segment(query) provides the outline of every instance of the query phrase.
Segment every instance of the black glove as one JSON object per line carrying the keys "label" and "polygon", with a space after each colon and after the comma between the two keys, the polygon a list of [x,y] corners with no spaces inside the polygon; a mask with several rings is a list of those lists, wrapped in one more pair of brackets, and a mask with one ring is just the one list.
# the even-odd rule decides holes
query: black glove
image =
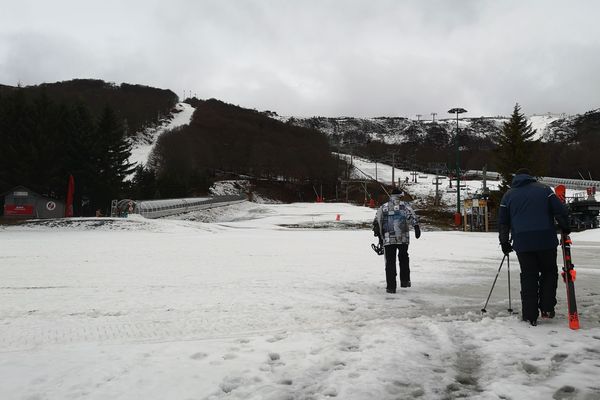
{"label": "black glove", "polygon": [[421,231],[419,225],[415,225],[414,228],[415,235],[416,239],[419,239],[421,235]]}
{"label": "black glove", "polygon": [[502,242],[501,244],[502,252],[506,255],[507,255],[513,251],[513,249],[510,243],[508,242]]}
{"label": "black glove", "polygon": [[375,237],[379,237],[380,233],[380,231],[379,224],[377,220],[374,220],[372,229]]}
{"label": "black glove", "polygon": [[380,242],[378,246],[375,246],[375,244],[371,244],[372,249],[379,255],[383,255],[384,253],[384,248],[381,241]]}

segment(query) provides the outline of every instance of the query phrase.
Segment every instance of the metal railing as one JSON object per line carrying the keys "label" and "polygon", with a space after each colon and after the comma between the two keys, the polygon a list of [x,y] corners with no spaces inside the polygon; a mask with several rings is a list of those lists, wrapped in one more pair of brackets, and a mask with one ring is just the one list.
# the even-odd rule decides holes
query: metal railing
{"label": "metal railing", "polygon": [[538,181],[550,186],[564,185],[566,188],[576,190],[584,190],[590,187],[600,188],[600,181],[591,180],[575,179],[562,178],[546,177],[539,177]]}

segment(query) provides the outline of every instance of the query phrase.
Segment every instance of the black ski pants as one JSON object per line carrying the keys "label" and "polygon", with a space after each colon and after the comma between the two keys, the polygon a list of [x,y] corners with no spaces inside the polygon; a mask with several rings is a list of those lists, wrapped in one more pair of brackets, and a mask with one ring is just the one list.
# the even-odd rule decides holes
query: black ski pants
{"label": "black ski pants", "polygon": [[556,294],[558,277],[557,256],[557,251],[555,247],[554,249],[531,252],[518,252],[517,256],[520,264],[521,272],[520,276],[522,308],[522,319],[530,321],[538,319],[538,309],[547,312],[553,311],[556,304]]}
{"label": "black ski pants", "polygon": [[387,289],[395,290],[397,285],[396,278],[396,255],[397,253],[400,269],[400,279],[402,282],[406,282],[410,281],[409,257],[408,252],[408,244],[393,244],[384,246]]}

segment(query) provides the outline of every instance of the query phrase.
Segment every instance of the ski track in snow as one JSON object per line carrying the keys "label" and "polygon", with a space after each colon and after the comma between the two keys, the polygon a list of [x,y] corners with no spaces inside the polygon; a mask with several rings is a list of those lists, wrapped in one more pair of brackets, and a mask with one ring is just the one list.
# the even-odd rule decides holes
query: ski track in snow
{"label": "ski track in snow", "polygon": [[[497,282],[485,316],[479,314],[501,259],[496,233],[424,232],[421,240],[412,239],[410,250],[413,287],[386,295],[383,259],[371,251],[372,232],[365,230],[285,229],[284,224],[308,225],[333,220],[338,213],[347,221],[370,221],[375,210],[341,204],[260,205],[245,203],[221,210],[222,216],[211,215],[211,223],[194,222],[201,216],[181,216],[182,220],[106,219],[75,219],[71,223],[1,227],[2,251],[0,257],[2,307],[0,313],[0,399],[132,399],[412,399],[599,399],[600,362],[600,270],[595,263],[600,245],[600,233],[591,231],[573,234],[573,255],[578,274],[576,285],[582,329],[576,332],[567,329],[564,287],[559,281],[557,317],[532,329],[508,312],[506,266]],[[519,311],[518,263],[513,256],[512,308]]]}

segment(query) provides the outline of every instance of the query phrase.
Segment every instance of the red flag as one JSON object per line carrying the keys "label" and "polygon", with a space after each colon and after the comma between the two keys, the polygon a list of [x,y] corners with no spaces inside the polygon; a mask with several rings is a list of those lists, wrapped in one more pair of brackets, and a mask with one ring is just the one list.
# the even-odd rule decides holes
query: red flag
{"label": "red flag", "polygon": [[566,197],[566,187],[563,185],[559,185],[555,187],[555,193],[557,197],[561,200],[561,202],[565,203]]}
{"label": "red flag", "polygon": [[72,175],[70,175],[69,178],[68,188],[66,202],[65,217],[73,217],[73,207],[74,185],[74,179]]}

